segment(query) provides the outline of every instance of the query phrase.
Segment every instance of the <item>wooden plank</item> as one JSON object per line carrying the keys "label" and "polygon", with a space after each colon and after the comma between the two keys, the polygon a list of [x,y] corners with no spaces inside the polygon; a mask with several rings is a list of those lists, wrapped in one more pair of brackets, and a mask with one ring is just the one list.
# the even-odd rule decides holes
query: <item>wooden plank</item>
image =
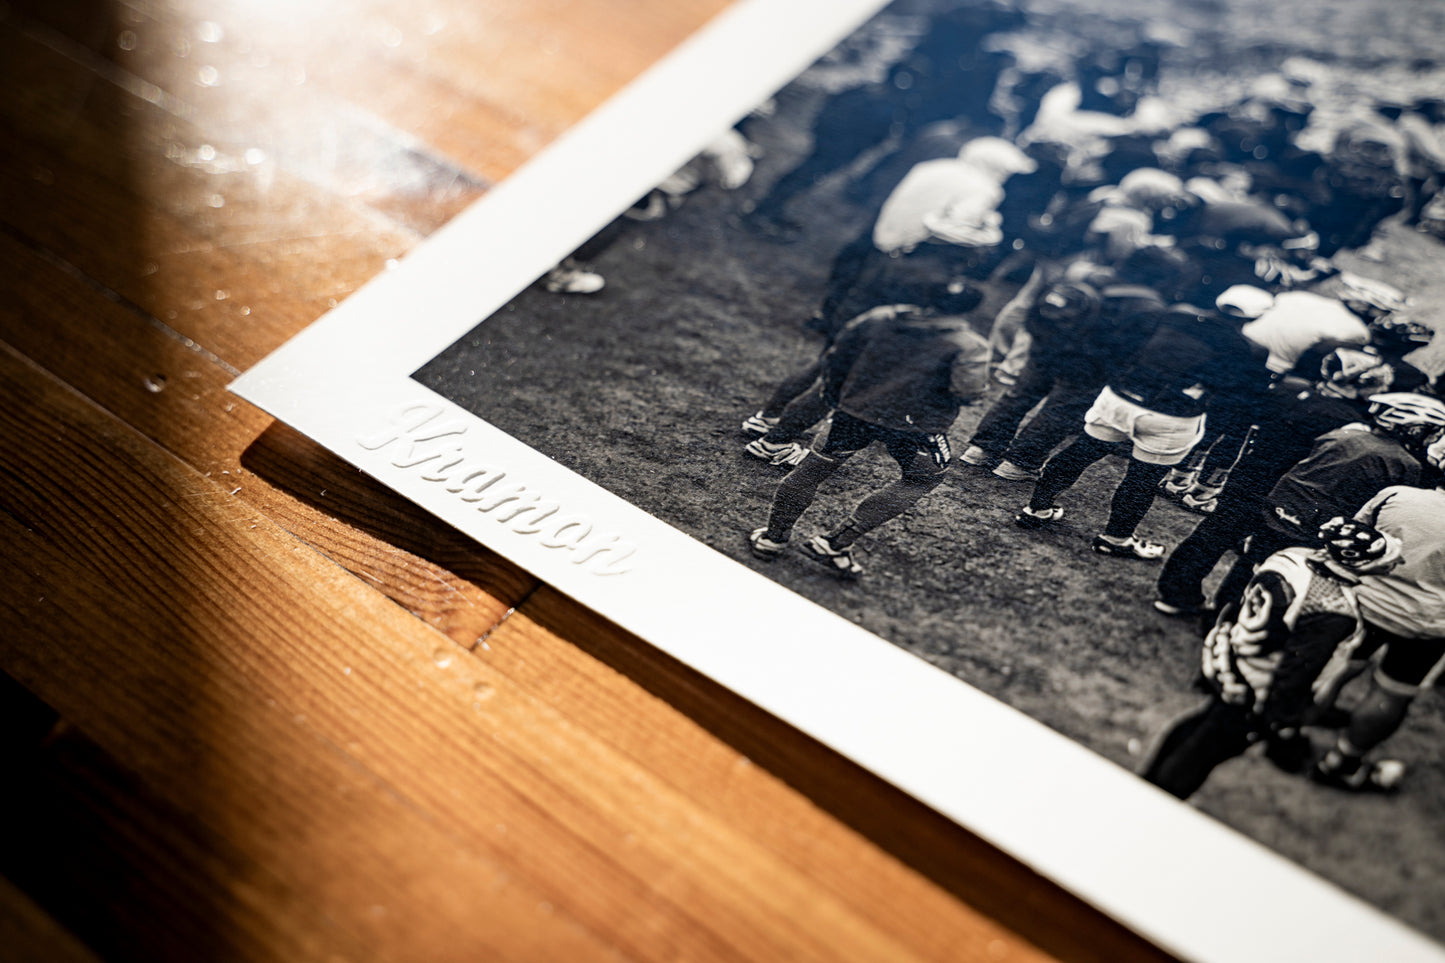
{"label": "wooden plank", "polygon": [[260,511],[461,644],[471,645],[538,584],[518,568],[441,523],[329,453],[282,426],[268,430],[271,419],[226,392],[231,373],[214,360],[178,341],[146,317],[98,293],[92,285],[10,238],[0,235],[0,257],[16,269],[0,277],[0,338],[114,414]]}
{"label": "wooden plank", "polygon": [[[153,138],[171,167],[216,176],[248,171],[268,176],[278,172],[367,207],[397,206],[398,223],[426,234],[472,200],[486,185],[417,139],[370,113],[366,99],[338,97],[296,80],[300,65],[277,62],[264,43],[224,44],[227,83],[201,84],[196,74],[208,62],[199,52],[212,47],[194,35],[207,33],[199,21],[185,20],[166,8],[154,12],[169,23],[157,24],[133,6],[118,10],[89,0],[31,7],[6,21],[11,71],[19,93],[8,109],[28,114],[28,139],[83,148],[92,129],[113,143],[140,143]],[[107,89],[124,93],[110,112],[91,109],[90,97],[111,97]],[[133,136],[137,122],[154,128],[161,136]],[[304,43],[312,58],[319,52],[312,37]],[[72,128],[78,118],[85,122],[79,138]],[[117,156],[102,154],[95,161],[115,163]],[[505,131],[492,131],[494,140],[511,139]],[[233,184],[236,178],[218,176],[217,184]],[[374,75],[376,63],[357,66]],[[95,7],[87,13],[66,8]],[[276,33],[296,38],[295,30]],[[213,150],[194,152],[207,143]],[[213,21],[203,26],[219,32]]]}
{"label": "wooden plank", "polygon": [[[397,699],[423,687],[415,678],[398,684],[381,664],[364,689],[350,670],[354,647],[370,645],[384,662],[402,656],[389,648],[408,636],[416,665],[442,676],[433,655],[462,651],[163,453],[7,353],[0,361],[0,397],[8,410],[0,456],[0,549],[9,573],[0,603],[8,629],[0,644],[1,666],[90,736],[149,788],[112,834],[140,833],[117,859],[153,855],[133,870],[178,901],[202,884],[217,895],[217,926],[246,932],[256,959],[287,959],[296,947],[313,947],[303,958],[324,958],[331,950],[364,958],[599,958],[604,950],[568,913],[519,875],[515,852],[499,863],[462,844],[448,827],[367,770],[347,750],[381,716],[423,741],[443,722],[426,711],[427,699]],[[306,721],[320,709],[348,729],[324,733]],[[77,484],[114,497],[79,501],[68,495]],[[133,920],[138,941],[164,906]],[[472,714],[476,693],[467,688],[452,710]],[[38,403],[39,416],[21,415],[23,397]],[[86,811],[109,811],[122,801],[110,798]],[[349,946],[377,948],[353,955]]]}
{"label": "wooden plank", "polygon": [[[274,175],[248,191],[231,191],[230,219],[211,225],[201,198],[238,175],[224,172],[224,154],[203,165],[192,153],[172,157],[180,141],[198,148],[205,135],[122,87],[95,76],[84,60],[17,31],[7,21],[0,33],[7,54],[0,61],[21,96],[5,102],[5,112],[25,135],[0,166],[7,194],[6,216],[32,246],[79,253],[75,263],[57,263],[9,237],[1,242],[18,270],[6,274],[5,338],[200,469],[245,484],[237,457],[267,421],[225,394],[224,385],[234,373],[164,335],[195,336],[246,363],[287,337],[415,240],[411,235],[372,231],[375,219],[355,213],[353,199],[313,199],[314,190]],[[321,510],[315,512],[267,486],[247,485],[243,496],[460,642],[472,643],[535,584],[513,567],[461,538],[315,448],[300,462],[281,466],[263,444],[255,456],[273,484]],[[301,295],[276,293],[284,267],[294,262],[328,266],[307,271]],[[87,20],[66,3],[53,14],[72,29],[87,30]],[[416,558],[429,551],[456,570]],[[477,579],[495,585],[492,594],[476,588]],[[303,452],[293,438],[286,451],[293,457]],[[198,227],[186,209],[201,211]]]}
{"label": "wooden plank", "polygon": [[16,146],[0,157],[0,191],[6,224],[36,246],[60,253],[83,274],[239,368],[246,367],[291,336],[415,244],[421,235],[353,200],[281,169],[276,161],[245,164],[246,143],[233,144],[202,131],[0,22],[0,79],[24,95],[0,101],[5,132]]}
{"label": "wooden plank", "polygon": [[[50,819],[36,820],[33,811],[24,811],[35,796],[34,761],[45,753],[58,727],[58,714],[8,675],[0,672],[0,766],[10,791],[0,794],[0,818],[9,829],[0,835],[0,957],[17,960],[54,960],[63,963],[84,963],[98,959],[69,929],[70,920],[57,920],[29,894],[34,890],[15,885],[15,861],[9,857],[18,854],[30,862],[50,866],[57,864],[52,848],[41,836],[45,831],[40,824]],[[69,899],[53,899],[48,904],[67,912],[73,904]]]}
{"label": "wooden plank", "polygon": [[72,729],[15,771],[19,788],[0,803],[4,817],[28,831],[0,838],[0,872],[55,912],[58,922],[108,960],[263,959],[321,960],[335,954],[354,959],[378,958],[365,941],[342,922],[322,921],[303,893],[272,892],[278,885],[225,838],[210,831],[201,820],[160,800],[92,743]]}
{"label": "wooden plank", "polygon": [[47,963],[99,963],[100,959],[66,929],[52,919],[23,892],[3,877],[0,877],[0,944],[6,957],[15,960],[47,961]]}
{"label": "wooden plank", "polygon": [[[580,929],[639,959],[672,958],[680,947],[699,959],[909,959],[918,956],[742,830],[727,824],[566,716],[564,707],[546,705],[480,658],[467,654],[300,546],[260,515],[9,355],[0,364],[0,452],[5,558],[18,573],[1,591],[12,631],[2,644],[3,668],[48,701],[179,811],[189,812],[263,871],[238,883],[264,901],[309,898],[321,913],[388,947],[428,946],[443,933],[450,949],[463,941],[586,938]],[[377,902],[399,908],[384,926],[355,907]],[[108,498],[81,502],[66,497],[77,483]],[[479,917],[476,892],[488,892],[491,903]]]}
{"label": "wooden plank", "polygon": [[[645,759],[679,789],[732,823],[749,823],[758,811],[772,811],[779,798],[801,791],[819,809],[797,814],[798,824],[759,820],[755,830],[810,876],[845,888],[852,912],[907,934],[931,958],[1052,958],[1081,961],[1166,960],[1173,958],[972,834],[701,675],[545,586],[487,639],[488,660],[531,689],[544,702],[569,705],[573,715],[628,754]],[[618,717],[607,708],[613,689],[651,692],[652,699],[632,697],[630,711]],[[655,735],[674,710],[693,720],[687,727],[668,726],[665,741]],[[756,763],[759,778],[738,779],[738,762]],[[577,646],[598,661],[579,662],[572,653]]]}
{"label": "wooden plank", "polygon": [[[550,14],[607,22],[600,38],[613,47],[606,58],[565,57],[561,68],[520,51],[558,49],[547,10],[478,19],[465,4],[438,14],[452,26],[427,35],[424,23],[407,26],[434,46],[395,61],[347,41],[345,30],[319,51],[306,31],[269,29],[263,16],[239,18],[235,43],[192,43],[196,22],[159,10],[110,31],[135,34],[132,50],[94,42],[94,29],[73,16],[56,18],[89,44],[19,17],[0,21],[0,81],[22,95],[5,100],[3,116],[18,147],[0,163],[0,187],[11,226],[50,250],[63,251],[81,270],[241,369],[274,348],[480,194],[474,160],[512,153],[493,174],[500,177],[704,20],[718,5],[700,3],[688,13],[659,14],[648,28],[580,6]],[[526,98],[502,126],[469,115],[464,108],[475,99],[465,83],[492,75],[477,65],[495,45],[500,77],[515,77],[521,55],[536,61],[524,79],[556,113],[538,134]],[[399,118],[432,118],[421,136],[448,132],[474,139],[458,166],[386,120],[370,120],[370,110],[400,96],[406,101],[390,105]],[[283,45],[307,36],[309,61],[338,65],[335,91],[297,85]],[[229,55],[225,88],[198,84],[193,50]],[[388,38],[399,28],[363,16],[346,20],[350,27]],[[281,287],[276,265],[310,264]],[[568,103],[550,86],[557,81],[583,98]]]}
{"label": "wooden plank", "polygon": [[406,134],[436,154],[494,181],[502,177],[724,8],[726,0],[635,0],[624,9],[565,0],[477,4],[459,0],[403,5],[385,1],[350,3],[343,18],[327,5],[259,7],[251,3],[131,4],[103,31],[81,11],[94,0],[65,0],[54,13],[26,3],[26,12],[96,55],[193,106],[198,115],[233,121],[253,103],[285,116],[296,100],[324,96],[362,108],[378,122]]}

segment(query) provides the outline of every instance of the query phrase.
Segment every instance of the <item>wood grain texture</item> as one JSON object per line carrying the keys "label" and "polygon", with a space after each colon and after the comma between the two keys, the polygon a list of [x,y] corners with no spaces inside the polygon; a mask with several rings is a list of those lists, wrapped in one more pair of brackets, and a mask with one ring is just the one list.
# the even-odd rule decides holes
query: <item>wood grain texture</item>
{"label": "wood grain texture", "polygon": [[232,374],[220,363],[180,341],[143,314],[104,297],[81,277],[10,238],[0,236],[0,255],[20,270],[0,279],[0,336],[109,410],[299,536],[459,642],[470,645],[536,584],[528,575],[447,528],[284,426],[267,427],[271,419],[225,392]]}
{"label": "wood grain texture", "polygon": [[96,963],[100,958],[96,956],[59,923],[52,919],[25,893],[8,880],[0,876],[0,943],[14,959],[44,960],[53,963]]}
{"label": "wood grain texture", "polygon": [[[487,639],[490,661],[506,660],[513,674],[550,702],[565,703],[628,754],[647,759],[679,789],[734,822],[762,812],[788,812],[788,796],[801,791],[817,808],[792,815],[790,822],[760,821],[754,830],[802,870],[850,903],[850,910],[919,941],[931,959],[982,958],[1008,947],[1010,928],[1024,929],[1046,958],[1077,960],[1169,959],[1118,925],[1105,924],[1096,912],[959,827],[749,703],[548,588],[541,589]],[[638,686],[651,694],[622,720],[605,716],[609,688]],[[777,775],[767,784],[736,779],[738,763]],[[695,725],[683,728],[664,717],[680,709]],[[579,646],[598,662],[577,661],[571,651]],[[860,835],[881,848],[885,858],[871,846],[858,846]],[[959,914],[958,898],[978,912]],[[1091,932],[1087,943],[1077,939],[1081,927]]]}
{"label": "wood grain texture", "polygon": [[0,640],[0,694],[9,694],[0,852],[0,958],[195,960],[1101,960],[1163,958],[1154,948],[901,793],[576,605],[224,391],[227,382],[407,250],[725,6],[722,0],[518,0],[263,4],[226,0],[18,0],[0,8],[0,259]]}

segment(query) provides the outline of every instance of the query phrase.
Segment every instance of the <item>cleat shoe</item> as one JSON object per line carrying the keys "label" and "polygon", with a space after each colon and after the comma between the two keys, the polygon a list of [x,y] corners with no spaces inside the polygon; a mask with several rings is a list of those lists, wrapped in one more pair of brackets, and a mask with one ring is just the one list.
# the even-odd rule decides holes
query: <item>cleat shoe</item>
{"label": "cleat shoe", "polygon": [[1004,460],[993,469],[992,474],[1000,478],[1011,481],[1037,481],[1041,476],[1041,472],[1021,467],[1010,461]]}
{"label": "cleat shoe", "polygon": [[1171,470],[1159,484],[1161,494],[1170,499],[1178,500],[1194,486],[1197,476],[1197,472],[1175,468]]}
{"label": "cleat shoe", "polygon": [[1092,547],[1095,552],[1105,555],[1151,561],[1158,561],[1165,554],[1165,546],[1161,544],[1142,540],[1132,535],[1120,542],[1103,535],[1099,535],[1093,540]]}
{"label": "cleat shoe", "polygon": [[1018,527],[1028,529],[1038,529],[1048,523],[1062,518],[1064,514],[1064,509],[1058,506],[1051,506],[1045,509],[1035,510],[1026,506],[1015,516],[1015,523]]}
{"label": "cleat shoe", "polygon": [[545,277],[544,285],[548,292],[563,294],[591,294],[599,291],[606,285],[602,275],[565,262],[550,270]]}
{"label": "cleat shoe", "polygon": [[743,434],[755,437],[761,437],[765,435],[777,425],[780,419],[776,417],[767,417],[760,411],[748,417],[742,424],[741,429]]}
{"label": "cleat shoe", "polygon": [[1406,765],[1402,760],[1386,759],[1361,763],[1355,759],[1356,766],[1331,764],[1332,754],[1318,761],[1309,771],[1310,779],[1319,784],[1351,792],[1393,793],[1397,791],[1406,773]]}
{"label": "cleat shoe", "polygon": [[808,453],[808,449],[797,443],[791,442],[774,443],[759,438],[744,446],[744,453],[748,456],[775,466],[792,468],[798,465]]}
{"label": "cleat shoe", "polygon": [[654,190],[641,200],[623,212],[623,216],[638,222],[648,222],[658,220],[665,216],[669,211],[667,199],[661,190]]}
{"label": "cleat shoe", "polygon": [[788,541],[773,541],[767,537],[767,528],[760,528],[751,532],[747,538],[753,554],[757,558],[770,561],[780,556],[786,549]]}
{"label": "cleat shoe", "polygon": [[802,553],[826,566],[838,577],[844,579],[855,579],[863,573],[863,569],[852,556],[850,548],[834,549],[826,536],[818,535],[811,539],[801,547]]}
{"label": "cleat shoe", "polygon": [[969,445],[959,458],[962,462],[971,466],[983,468],[988,468],[996,464],[997,458],[977,445]]}
{"label": "cleat shoe", "polygon": [[1180,498],[1180,505],[1190,511],[1202,514],[1211,514],[1217,509],[1218,497],[1223,488],[1212,488],[1199,485],[1195,485]]}

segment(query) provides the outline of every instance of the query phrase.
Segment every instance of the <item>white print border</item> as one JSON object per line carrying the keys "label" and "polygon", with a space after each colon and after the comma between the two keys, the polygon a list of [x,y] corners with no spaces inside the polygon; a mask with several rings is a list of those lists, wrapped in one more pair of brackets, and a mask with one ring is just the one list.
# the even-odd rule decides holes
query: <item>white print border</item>
{"label": "white print border", "polygon": [[[1445,950],[1400,923],[1007,706],[682,534],[414,382],[409,375],[471,330],[734,122],[884,6],[883,0],[741,0],[407,257],[240,378],[232,388],[469,535],[680,660],[855,761],[1024,862],[1173,953],[1201,961],[1445,960]],[[471,503],[483,475],[467,490],[447,456],[477,471],[487,464],[536,496]],[[426,425],[463,427],[464,433],[427,439]],[[757,624],[787,625],[787,632],[757,633]]]}
{"label": "white print border", "polygon": [[599,575],[620,575],[632,570],[629,561],[637,547],[614,533],[598,532],[589,516],[564,511],[560,502],[546,498],[537,488],[518,479],[470,445],[472,428],[463,418],[445,418],[442,406],[416,403],[401,410],[380,430],[358,435],[355,443],[368,452],[388,451],[392,468],[414,471],[419,480],[435,485],[519,535],[536,536],[541,547],[571,552],[570,562]]}

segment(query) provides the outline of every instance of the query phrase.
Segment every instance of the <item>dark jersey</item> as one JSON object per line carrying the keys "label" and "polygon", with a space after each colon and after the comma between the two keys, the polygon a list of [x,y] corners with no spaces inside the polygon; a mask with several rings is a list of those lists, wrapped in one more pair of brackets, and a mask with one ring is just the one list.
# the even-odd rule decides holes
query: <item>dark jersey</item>
{"label": "dark jersey", "polygon": [[1100,292],[1101,302],[1098,323],[1090,334],[1089,343],[1077,345],[1079,353],[1088,357],[1092,361],[1116,367],[1124,358],[1133,358],[1154,334],[1164,316],[1166,307],[1164,301],[1152,288],[1134,284],[1115,284],[1103,287]]}
{"label": "dark jersey", "polygon": [[1177,305],[1166,312],[1149,339],[1128,364],[1109,377],[1109,386],[1119,395],[1158,413],[1189,418],[1203,413],[1212,394],[1239,396],[1264,392],[1270,378],[1261,353],[1242,336],[1237,327],[1219,315],[1185,305]]}
{"label": "dark jersey", "polygon": [[1317,440],[1308,457],[1293,467],[1279,480],[1266,498],[1266,519],[1271,528],[1290,537],[1312,542],[1320,525],[1334,517],[1350,518],[1383,488],[1399,485],[1416,485],[1421,475],[1421,464],[1396,439],[1356,427],[1344,427],[1324,434]]}
{"label": "dark jersey", "polygon": [[865,422],[889,428],[936,433],[945,432],[956,418],[961,406],[987,390],[988,342],[970,329],[963,317],[935,315],[917,308],[900,307],[869,312],[847,326],[823,360],[823,396],[835,407]]}
{"label": "dark jersey", "polygon": [[1342,248],[1353,248],[1367,244],[1380,221],[1399,211],[1404,205],[1404,190],[1401,178],[1392,166],[1364,164],[1331,156],[1328,164],[1316,172],[1316,190],[1307,217],[1320,236],[1319,254],[1328,258]]}
{"label": "dark jersey", "polygon": [[1121,359],[1132,357],[1153,334],[1166,307],[1164,301],[1152,289],[1138,285],[1114,284],[1098,289],[1098,306],[1076,322],[1067,324],[1048,324],[1041,319],[1037,310],[1032,311],[1026,325],[1035,339],[1031,351],[1038,362],[1047,364],[1062,384],[1102,386]]}
{"label": "dark jersey", "polygon": [[1183,238],[1209,238],[1233,244],[1243,242],[1259,244],[1277,243],[1298,236],[1303,232],[1294,225],[1289,217],[1272,205],[1249,200],[1200,205],[1157,227],[1156,232]]}
{"label": "dark jersey", "polygon": [[1260,408],[1251,456],[1263,465],[1273,484],[1285,471],[1308,456],[1317,438],[1348,424],[1363,422],[1366,418],[1367,403],[1324,394],[1313,388],[1292,388],[1284,381],[1272,387],[1266,396],[1266,403]]}

